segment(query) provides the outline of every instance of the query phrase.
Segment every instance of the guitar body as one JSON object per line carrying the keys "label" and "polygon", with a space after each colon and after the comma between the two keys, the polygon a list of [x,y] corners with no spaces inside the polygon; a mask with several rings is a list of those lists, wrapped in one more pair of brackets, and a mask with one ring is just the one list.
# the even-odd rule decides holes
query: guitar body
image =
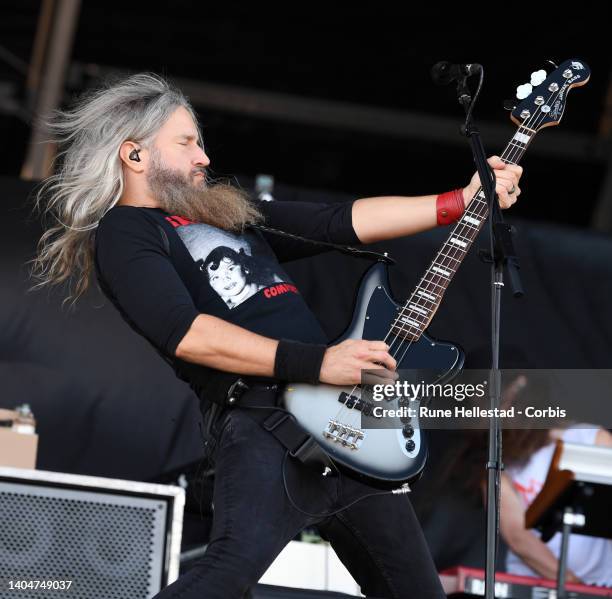
{"label": "guitar body", "polygon": [[[384,418],[385,425],[393,428],[364,428],[369,424],[380,426],[374,417],[364,416],[362,410],[351,408],[339,401],[343,393],[351,397],[359,397],[362,389],[349,386],[288,384],[284,392],[285,407],[337,463],[368,478],[376,479],[376,484],[385,483],[398,484],[418,477],[424,468],[427,456],[427,444],[424,431],[420,430],[418,417],[411,418],[409,424],[405,420]],[[435,380],[424,381],[442,383],[449,381],[460,372],[464,359],[463,351],[455,344],[436,340],[423,333],[417,341],[409,342],[405,339],[387,335],[401,307],[392,297],[385,263],[377,263],[367,271],[361,281],[351,322],[348,328],[333,344],[349,339],[385,340],[397,361],[397,370],[422,369],[435,372]],[[352,443],[343,444],[342,438],[330,433],[330,419],[346,427],[361,431],[363,435],[354,448]],[[398,409],[401,401],[395,398],[372,402],[386,409]],[[408,438],[405,429],[407,424],[413,428]],[[417,408],[419,401],[411,401],[409,406]]]}

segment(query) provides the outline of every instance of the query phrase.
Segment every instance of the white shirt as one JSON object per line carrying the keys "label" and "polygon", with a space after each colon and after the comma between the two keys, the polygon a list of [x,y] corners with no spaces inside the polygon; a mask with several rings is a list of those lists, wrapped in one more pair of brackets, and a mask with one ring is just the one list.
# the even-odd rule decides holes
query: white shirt
{"label": "white shirt", "polygon": [[[612,540],[572,533],[569,540],[567,565],[585,584],[605,586],[612,586]],[[518,468],[509,466],[506,471],[512,481],[514,487],[522,499],[526,509],[542,489],[555,449],[555,444],[551,442],[534,453],[526,464]],[[598,427],[585,428],[576,426],[563,430],[562,441],[594,446]],[[509,549],[506,560],[506,572],[518,575],[541,577],[528,567],[521,559]],[[561,533],[557,532],[546,544],[555,556],[560,556]],[[532,530],[535,534],[539,536],[539,531]]]}

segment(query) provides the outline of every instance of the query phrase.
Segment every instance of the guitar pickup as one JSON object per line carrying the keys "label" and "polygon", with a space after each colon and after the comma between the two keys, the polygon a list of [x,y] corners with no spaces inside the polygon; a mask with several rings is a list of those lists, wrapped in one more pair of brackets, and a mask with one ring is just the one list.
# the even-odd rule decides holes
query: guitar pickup
{"label": "guitar pickup", "polygon": [[353,408],[358,401],[361,399],[355,396],[347,394],[346,392],[341,392],[338,398],[339,402],[346,405],[349,408]]}
{"label": "guitar pickup", "polygon": [[359,411],[366,412],[364,411],[370,404],[370,403],[361,398],[354,395],[350,395],[345,392],[341,392],[338,398],[338,401],[343,404],[350,409],[355,409]]}
{"label": "guitar pickup", "polygon": [[350,395],[345,392],[341,392],[338,397],[338,401],[343,404],[350,409],[354,409],[360,411],[363,415],[368,416],[373,415],[374,404],[361,398],[354,395]]}

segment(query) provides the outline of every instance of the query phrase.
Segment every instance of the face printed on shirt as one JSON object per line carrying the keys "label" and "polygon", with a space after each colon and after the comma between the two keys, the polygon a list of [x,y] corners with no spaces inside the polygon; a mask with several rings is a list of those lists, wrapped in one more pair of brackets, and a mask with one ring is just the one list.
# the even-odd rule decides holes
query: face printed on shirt
{"label": "face printed on shirt", "polygon": [[205,260],[200,262],[200,270],[208,275],[210,285],[226,303],[228,307],[232,308],[238,305],[262,289],[281,280],[276,274],[246,253],[241,249],[237,252],[230,247],[220,246],[211,251]]}
{"label": "face printed on shirt", "polygon": [[251,232],[241,236],[200,223],[192,223],[177,228],[177,232],[203,275],[207,280],[213,290],[225,303],[228,308],[234,308],[261,290],[277,283],[289,281],[287,275],[275,270],[272,262],[266,258],[258,244],[262,243]]}
{"label": "face printed on shirt", "polygon": [[247,283],[245,273],[240,265],[232,261],[230,258],[225,257],[215,266],[209,263],[207,269],[210,284],[217,293],[225,299],[240,295],[247,287]]}

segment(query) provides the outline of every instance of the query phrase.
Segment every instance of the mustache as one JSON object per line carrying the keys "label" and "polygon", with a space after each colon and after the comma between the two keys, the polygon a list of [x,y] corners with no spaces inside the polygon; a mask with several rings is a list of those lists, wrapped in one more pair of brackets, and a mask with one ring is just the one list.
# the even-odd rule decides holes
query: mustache
{"label": "mustache", "polygon": [[194,167],[196,168],[192,169],[191,174],[193,176],[199,174],[203,175],[204,179],[208,181],[208,175],[207,171],[205,167]]}

